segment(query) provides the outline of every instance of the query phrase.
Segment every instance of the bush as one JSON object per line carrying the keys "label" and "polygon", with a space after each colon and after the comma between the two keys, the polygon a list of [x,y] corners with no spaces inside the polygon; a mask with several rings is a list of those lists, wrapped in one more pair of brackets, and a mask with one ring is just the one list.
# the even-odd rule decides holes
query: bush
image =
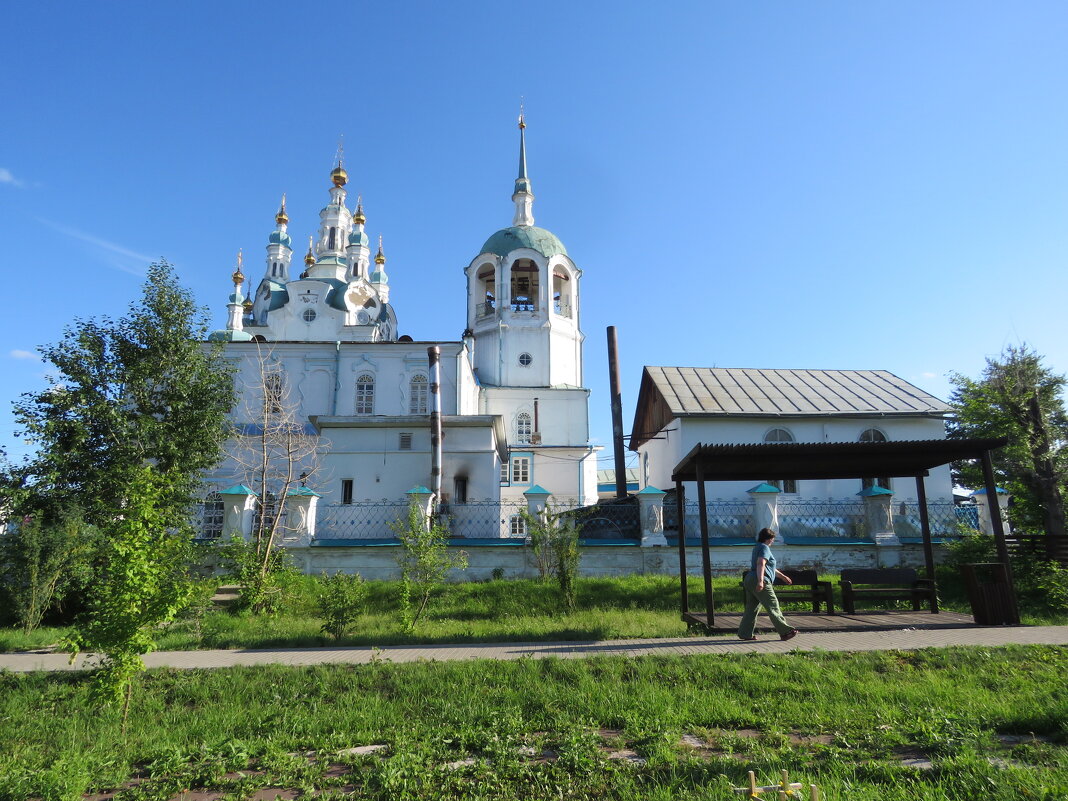
{"label": "bush", "polygon": [[284,548],[273,548],[265,559],[257,550],[257,546],[238,535],[234,535],[222,550],[222,562],[227,574],[240,588],[236,610],[246,610],[258,614],[274,614],[282,609],[296,584],[300,579],[300,574],[293,565],[290,555]]}
{"label": "bush", "polygon": [[46,523],[40,516],[28,516],[0,537],[0,598],[6,602],[1,606],[9,611],[14,623],[27,633],[38,627],[49,610],[62,601],[69,592],[83,588],[89,584],[93,568],[92,564],[98,541],[96,529],[71,516]]}
{"label": "bush", "polygon": [[398,561],[402,574],[402,580],[400,601],[402,620],[409,631],[413,630],[426,609],[432,593],[445,579],[452,568],[466,569],[467,563],[466,553],[450,554],[448,550],[448,530],[436,520],[428,521],[418,506],[414,503],[409,506],[407,518],[391,525],[402,546]]}
{"label": "bush", "polygon": [[569,611],[575,610],[575,584],[580,558],[578,526],[575,521],[547,509],[541,517],[537,517],[526,511],[522,512],[531,541],[531,553],[542,580],[554,579],[560,588],[562,605]]}
{"label": "bush", "polygon": [[364,609],[368,593],[368,588],[359,574],[336,573],[322,578],[320,591],[317,601],[318,610],[324,619],[322,631],[338,640],[342,639],[352,628],[359,615]]}

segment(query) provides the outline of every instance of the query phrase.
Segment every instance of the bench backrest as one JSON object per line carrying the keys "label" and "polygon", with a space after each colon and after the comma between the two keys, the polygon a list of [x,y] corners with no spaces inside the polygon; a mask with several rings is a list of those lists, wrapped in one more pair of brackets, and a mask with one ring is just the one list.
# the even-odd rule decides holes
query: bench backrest
{"label": "bench backrest", "polygon": [[[794,584],[806,584],[813,585],[818,582],[818,573],[814,570],[803,570],[785,569],[780,571],[789,577]],[[747,569],[743,571],[743,577],[751,571]]]}
{"label": "bench backrest", "polygon": [[917,572],[911,568],[887,568],[885,569],[846,569],[841,571],[840,580],[858,584],[872,584],[909,585],[917,581]]}

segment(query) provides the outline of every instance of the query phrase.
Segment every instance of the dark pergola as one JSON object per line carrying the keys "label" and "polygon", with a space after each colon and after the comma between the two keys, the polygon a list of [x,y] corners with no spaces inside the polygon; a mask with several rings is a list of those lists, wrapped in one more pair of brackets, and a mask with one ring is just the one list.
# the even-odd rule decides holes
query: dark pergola
{"label": "dark pergola", "polygon": [[[715,612],[712,585],[705,484],[709,481],[745,480],[766,481],[768,476],[798,480],[841,479],[883,476],[915,478],[927,579],[934,581],[935,569],[924,479],[932,468],[963,460],[981,460],[999,560],[1004,564],[1010,589],[1011,617],[1018,622],[1015,594],[990,456],[990,452],[1007,444],[1004,438],[885,442],[732,444],[728,445],[697,445],[674,467],[672,479],[675,483],[678,525],[682,615],[684,620],[712,628]],[[707,618],[703,621],[690,611],[687,584],[684,482],[696,482],[700,515],[702,563]]]}

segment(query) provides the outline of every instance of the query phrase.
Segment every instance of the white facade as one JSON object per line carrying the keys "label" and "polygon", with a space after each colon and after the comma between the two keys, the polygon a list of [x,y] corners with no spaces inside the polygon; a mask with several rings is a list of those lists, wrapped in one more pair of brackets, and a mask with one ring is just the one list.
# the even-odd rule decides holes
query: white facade
{"label": "white facade", "polygon": [[[301,268],[292,263],[293,247],[284,197],[268,240],[265,272],[251,298],[245,299],[240,255],[226,328],[210,337],[225,342],[226,357],[234,366],[239,401],[231,417],[240,426],[254,426],[264,398],[263,366],[283,384],[286,405],[317,439],[320,469],[308,483],[324,505],[403,500],[414,487],[431,486],[430,407],[431,378],[427,348],[440,348],[440,396],[443,427],[441,502],[523,500],[523,493],[539,485],[556,497],[586,504],[597,502],[596,449],[589,446],[588,393],[582,382],[582,335],[579,325],[579,270],[554,234],[533,226],[533,196],[526,173],[524,133],[521,119],[520,172],[513,199],[517,210],[512,226],[493,234],[467,269],[469,291],[465,313],[467,328],[462,341],[418,342],[400,340],[381,240],[372,261],[362,205],[351,211],[346,205],[347,174],[340,164],[331,174],[330,202],[322,209]],[[230,459],[205,479],[216,490],[242,482],[237,465]]]}
{"label": "white facade", "polygon": [[[642,487],[672,488],[672,469],[697,445],[785,442],[809,443],[924,440],[944,439],[947,405],[886,371],[739,370],[726,368],[645,368],[631,436],[631,446],[639,455],[639,480]],[[781,488],[783,499],[849,499],[864,488],[863,478],[783,482],[779,476],[769,475],[764,480]],[[925,492],[930,501],[952,501],[952,486],[949,465],[933,469],[925,480]],[[916,499],[917,489],[914,477],[874,476],[866,478],[893,492],[897,500]],[[709,497],[742,500],[753,487],[753,482],[714,482],[706,488]],[[685,487],[691,500],[694,488]]]}

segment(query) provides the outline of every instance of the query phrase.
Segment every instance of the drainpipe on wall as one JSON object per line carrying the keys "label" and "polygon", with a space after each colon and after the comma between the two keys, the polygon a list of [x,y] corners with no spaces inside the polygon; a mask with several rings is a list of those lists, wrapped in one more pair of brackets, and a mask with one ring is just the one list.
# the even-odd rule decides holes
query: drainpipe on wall
{"label": "drainpipe on wall", "polygon": [[332,408],[332,414],[336,417],[338,408],[338,400],[340,385],[340,341],[336,341],[335,346],[336,350],[335,355],[335,383]]}
{"label": "drainpipe on wall", "polygon": [[431,466],[431,482],[432,502],[436,508],[441,502],[442,486],[442,433],[441,410],[440,369],[440,349],[437,345],[427,348],[429,362],[430,378],[430,416],[432,465]]}

